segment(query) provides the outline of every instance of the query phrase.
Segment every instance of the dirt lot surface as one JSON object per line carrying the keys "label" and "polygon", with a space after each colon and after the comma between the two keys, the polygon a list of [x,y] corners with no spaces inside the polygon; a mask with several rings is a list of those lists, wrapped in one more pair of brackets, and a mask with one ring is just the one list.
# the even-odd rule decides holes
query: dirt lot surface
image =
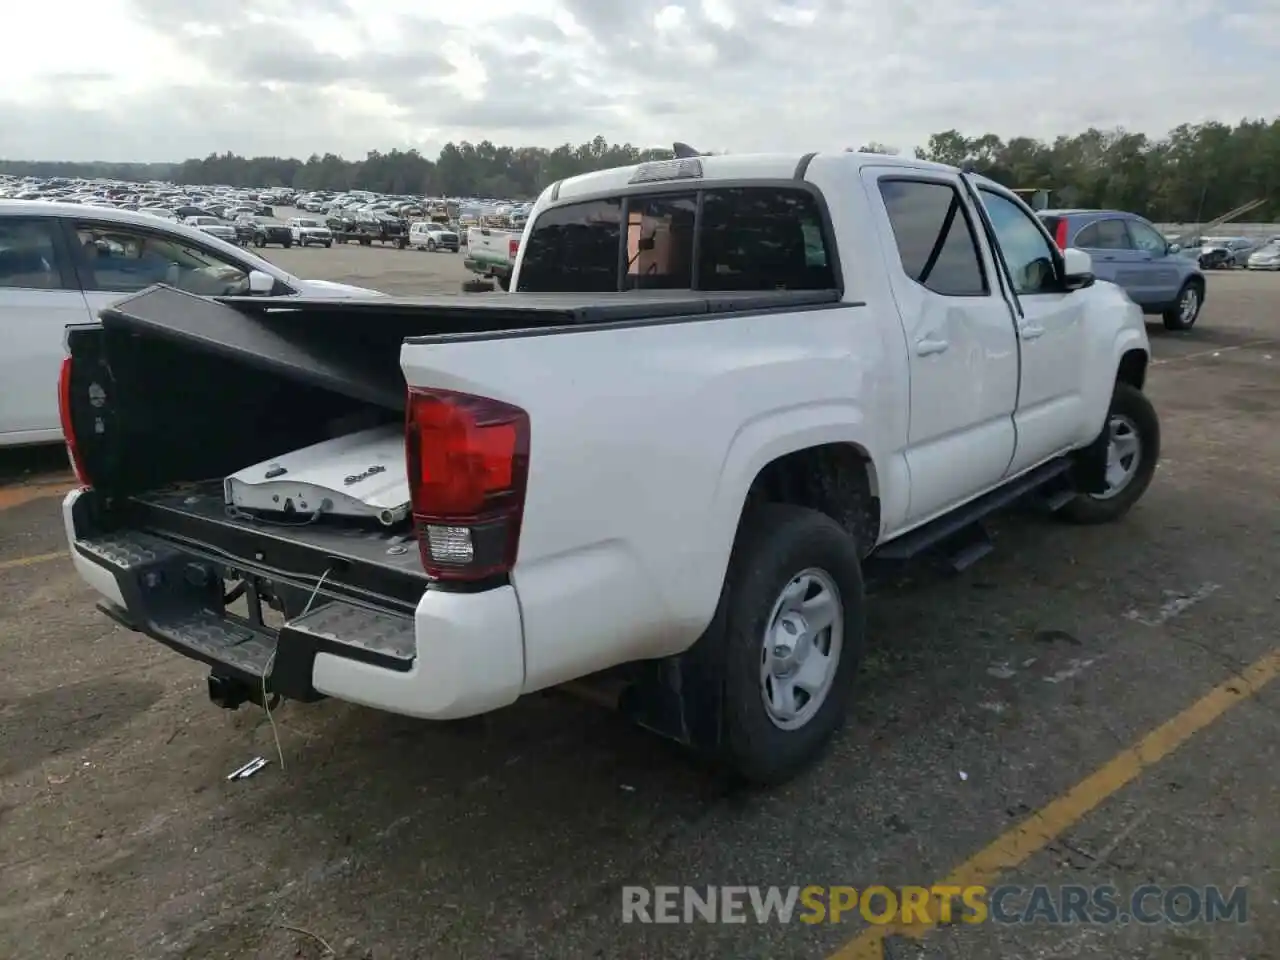
{"label": "dirt lot surface", "polygon": [[[1164,421],[1164,459],[1148,495],[1122,525],[1067,529],[1031,516],[1011,516],[998,523],[1000,550],[962,576],[920,574],[878,590],[870,607],[873,644],[852,722],[823,761],[791,786],[758,795],[726,789],[679,752],[595,707],[561,696],[538,697],[482,719],[439,726],[330,702],[275,711],[285,764],[279,765],[267,716],[252,708],[223,712],[206,701],[203,668],[108,622],[62,556],[60,452],[4,457],[0,498],[0,958],[32,958],[519,958],[641,960],[780,958],[1248,958],[1280,957],[1280,681],[1280,579],[1276,557],[1280,536],[1280,276],[1214,275],[1205,312],[1195,332],[1177,337],[1151,327],[1156,360],[1148,385]],[[902,932],[869,925],[854,910],[839,923],[623,924],[622,885],[929,885],[951,877],[989,883],[1246,887],[1246,923],[953,925]],[[455,255],[350,247],[269,254],[297,272],[407,292],[456,289],[463,272]],[[229,783],[229,772],[260,754],[273,762],[253,778]]]}

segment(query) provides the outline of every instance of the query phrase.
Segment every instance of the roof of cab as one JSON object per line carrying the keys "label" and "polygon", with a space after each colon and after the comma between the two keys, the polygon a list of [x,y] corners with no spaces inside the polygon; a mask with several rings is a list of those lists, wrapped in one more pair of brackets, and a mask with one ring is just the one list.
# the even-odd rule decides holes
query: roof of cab
{"label": "roof of cab", "polygon": [[[893,166],[917,170],[954,173],[957,168],[916,158],[843,151],[830,153],[771,153],[708,155],[697,157],[703,168],[702,182],[717,180],[772,180],[793,178],[807,157],[839,158],[859,169],[864,166]],[[605,194],[626,189],[635,173],[644,163],[630,166],[609,169],[573,176],[560,182],[556,202],[576,197]]]}

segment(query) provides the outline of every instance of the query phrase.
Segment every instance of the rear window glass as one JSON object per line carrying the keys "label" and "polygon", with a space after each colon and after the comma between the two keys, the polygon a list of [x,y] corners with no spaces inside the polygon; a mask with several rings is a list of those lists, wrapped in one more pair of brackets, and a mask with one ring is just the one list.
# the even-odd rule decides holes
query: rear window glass
{"label": "rear window glass", "polygon": [[[517,289],[528,292],[610,292],[634,289],[685,289],[721,291],[833,289],[836,285],[818,200],[807,191],[782,187],[748,187],[628,196],[566,205],[543,212],[533,224],[525,249]],[[698,224],[699,192],[702,204],[701,220]]]}
{"label": "rear window glass", "polygon": [[1063,222],[1061,217],[1054,216],[1040,215],[1039,218],[1042,223],[1050,234],[1056,238],[1059,224]]}
{"label": "rear window glass", "polygon": [[620,258],[622,199],[614,198],[569,205],[545,211],[539,218],[526,246],[520,273],[518,290],[537,292],[615,292],[618,288]]}

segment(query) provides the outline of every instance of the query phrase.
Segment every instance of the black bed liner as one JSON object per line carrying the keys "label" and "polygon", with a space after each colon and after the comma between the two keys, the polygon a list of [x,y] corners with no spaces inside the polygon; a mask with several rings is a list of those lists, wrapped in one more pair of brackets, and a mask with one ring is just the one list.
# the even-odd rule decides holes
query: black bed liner
{"label": "black bed liner", "polygon": [[99,316],[106,331],[158,337],[199,352],[213,354],[385,408],[403,410],[405,389],[398,360],[404,341],[436,341],[530,330],[547,331],[605,324],[705,318],[720,314],[792,309],[838,303],[841,295],[835,290],[722,293],[691,293],[687,291],[642,291],[614,294],[562,294],[444,295],[414,298],[229,297],[211,300],[158,284],[104,309]]}

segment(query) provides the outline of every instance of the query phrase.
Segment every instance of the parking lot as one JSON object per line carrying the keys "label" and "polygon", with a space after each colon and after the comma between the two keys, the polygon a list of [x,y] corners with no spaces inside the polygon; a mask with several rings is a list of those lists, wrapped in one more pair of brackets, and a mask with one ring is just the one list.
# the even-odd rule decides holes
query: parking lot
{"label": "parking lot", "polygon": [[[276,246],[254,251],[296,275],[314,279],[334,280],[373,288],[397,295],[414,295],[444,293],[459,294],[462,282],[473,276],[464,267],[465,249],[459,253],[417,251],[412,249],[400,250],[392,246],[377,244],[366,247],[353,242],[326,248],[314,246],[285,249]],[[279,219],[315,216],[292,208],[281,208],[275,212]]]}
{"label": "parking lot", "polygon": [[[623,960],[834,958],[1234,958],[1280,957],[1280,681],[1280,505],[1280,277],[1236,272],[1210,275],[1206,309],[1189,335],[1149,327],[1156,359],[1147,384],[1163,419],[1163,462],[1145,499],[1119,526],[1067,528],[1030,513],[997,521],[998,551],[960,577],[921,571],[875,590],[870,611],[870,649],[852,721],[821,763],[788,787],[760,794],[729,789],[672,747],[569,695],[537,696],[486,718],[435,726],[333,702],[282,705],[274,714],[285,762],[281,769],[267,717],[259,710],[220,711],[206,700],[204,668],[106,620],[65,559],[58,498],[68,485],[61,451],[5,455],[0,493],[0,956],[18,958],[531,958]],[[622,885],[924,885],[950,883],[1247,886],[1248,922],[1211,925],[929,925],[906,931],[869,925],[853,911],[840,923],[642,925],[621,923]],[[368,285],[393,293],[456,292],[465,276],[461,255],[354,246],[265,251],[271,260],[300,275]],[[228,782],[226,775],[259,754],[273,762],[248,780]]]}

